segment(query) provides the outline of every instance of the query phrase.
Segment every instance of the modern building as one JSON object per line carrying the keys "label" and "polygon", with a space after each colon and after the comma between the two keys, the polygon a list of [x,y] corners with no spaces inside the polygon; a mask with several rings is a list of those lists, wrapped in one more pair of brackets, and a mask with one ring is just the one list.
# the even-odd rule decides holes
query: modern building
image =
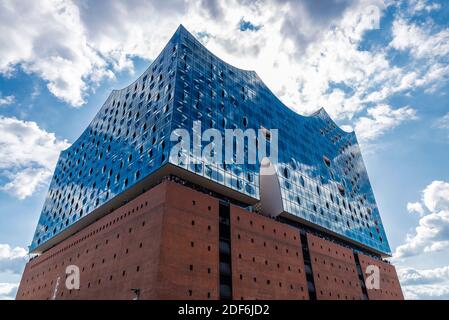
{"label": "modern building", "polygon": [[[355,134],[341,130],[322,108],[310,116],[303,116],[285,106],[266,86],[254,71],[241,70],[226,63],[211,53],[181,25],[152,65],[130,86],[112,92],[96,116],[77,141],[60,155],[30,249],[36,256],[27,263],[17,295],[18,299],[370,299],[403,299],[395,268],[384,259],[392,254],[389,246]],[[217,163],[195,151],[211,144],[214,149],[211,154],[226,147],[216,139],[193,140],[192,147],[173,152],[181,139],[179,129],[196,134],[198,120],[202,130],[213,129],[225,136],[228,129],[257,130],[256,145],[270,150],[269,156],[251,161],[236,162],[236,154]],[[68,290],[64,283],[68,264],[80,268],[80,290]],[[380,287],[372,289],[366,286],[367,266],[378,266]],[[243,149],[247,161],[252,151],[248,135]],[[235,139],[232,144],[234,152],[241,146]]]}

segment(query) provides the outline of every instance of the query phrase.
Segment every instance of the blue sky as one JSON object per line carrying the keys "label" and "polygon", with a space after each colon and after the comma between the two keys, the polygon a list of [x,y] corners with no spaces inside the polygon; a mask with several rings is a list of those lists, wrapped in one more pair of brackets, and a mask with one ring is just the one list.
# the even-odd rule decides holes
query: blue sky
{"label": "blue sky", "polygon": [[[13,298],[24,265],[26,249],[30,243],[59,152],[74,142],[95,115],[112,89],[125,87],[145,70],[181,23],[219,57],[241,68],[255,70],[282,101],[302,114],[308,114],[323,106],[339,125],[348,130],[356,131],[390,243],[406,298],[449,299],[449,89],[449,7],[446,1],[391,1],[371,0],[361,1],[339,0],[290,2],[286,0],[247,1],[231,0],[232,4],[216,1],[169,1],[162,3],[138,0],[124,2],[64,1],[16,1],[0,0],[0,104],[0,298]],[[373,24],[373,11],[379,13],[379,25]]]}

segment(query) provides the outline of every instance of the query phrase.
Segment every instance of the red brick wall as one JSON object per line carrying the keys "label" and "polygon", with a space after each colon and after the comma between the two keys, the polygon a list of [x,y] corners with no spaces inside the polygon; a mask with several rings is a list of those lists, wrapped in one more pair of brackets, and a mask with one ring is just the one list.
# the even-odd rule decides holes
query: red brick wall
{"label": "red brick wall", "polygon": [[351,250],[326,240],[307,233],[308,244],[312,266],[313,276],[318,300],[355,300],[362,299],[362,291],[357,272],[354,256]]}
{"label": "red brick wall", "polygon": [[[219,204],[217,199],[173,182],[166,181],[119,208],[27,263],[17,294],[17,299],[51,299],[59,277],[59,284],[55,299],[131,299],[135,296],[131,289],[140,288],[140,299],[219,299]],[[309,299],[299,231],[295,228],[232,205],[230,209],[231,227],[231,248],[233,299]],[[321,238],[307,234],[315,285],[318,299],[360,299],[362,294],[352,251]],[[369,299],[403,299],[402,292],[393,266],[359,254],[362,270],[369,264],[378,264],[381,272],[381,290],[368,290]],[[79,266],[81,273],[81,290],[67,290],[65,286],[65,267],[71,264]]]}
{"label": "red brick wall", "polygon": [[358,254],[360,263],[365,281],[367,276],[365,272],[368,265],[375,265],[379,267],[380,277],[380,289],[371,289],[367,290],[368,296],[370,300],[402,300],[404,299],[396,271],[394,266],[385,262],[380,261],[362,254]]}
{"label": "red brick wall", "polygon": [[231,206],[231,245],[232,267],[233,299],[308,299],[308,294],[299,231],[294,228],[257,214],[251,213],[235,206]]}
{"label": "red brick wall", "polygon": [[[218,205],[216,199],[171,182],[164,182],[64,241],[27,264],[17,295],[17,299],[51,299],[58,277],[60,278],[56,299],[133,299],[132,288],[141,288],[141,299],[196,299],[218,299]],[[79,266],[81,273],[80,290],[69,291],[65,287],[65,267],[70,264]],[[196,221],[192,227],[191,220]],[[189,270],[193,264],[193,271]]]}
{"label": "red brick wall", "polygon": [[219,299],[219,251],[218,200],[177,184],[171,184],[165,204],[164,218],[159,260],[158,287],[158,299],[173,299],[174,297],[184,299]]}

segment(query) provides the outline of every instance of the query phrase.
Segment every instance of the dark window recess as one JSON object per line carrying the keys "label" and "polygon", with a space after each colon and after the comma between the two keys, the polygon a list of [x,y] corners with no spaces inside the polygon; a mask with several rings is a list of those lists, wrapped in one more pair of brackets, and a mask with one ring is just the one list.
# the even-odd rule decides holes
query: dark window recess
{"label": "dark window recess", "polygon": [[302,250],[304,259],[305,269],[307,284],[310,300],[316,300],[316,293],[313,276],[311,260],[309,250],[308,242],[307,238],[306,233],[304,230],[300,230],[300,237],[302,246]]}
{"label": "dark window recess", "polygon": [[365,285],[365,282],[362,270],[360,263],[358,254],[355,252],[354,251],[354,256],[359,280],[362,291],[363,299],[365,300],[369,300],[367,292],[367,289]]}
{"label": "dark window recess", "polygon": [[220,262],[220,275],[231,276],[231,273],[230,264],[225,262]]}
{"label": "dark window recess", "polygon": [[[226,284],[224,284],[220,282],[220,299],[226,300],[230,300],[230,298],[227,298],[232,296],[232,290],[230,286]],[[221,282],[221,277],[220,280]]]}
{"label": "dark window recess", "polygon": [[230,207],[228,202],[220,201],[219,206],[219,252],[219,268],[220,278],[219,276],[220,284],[220,300],[232,300],[232,286],[231,251],[230,226]]}
{"label": "dark window recess", "polygon": [[220,240],[219,244],[220,254],[230,255],[230,244],[229,242]]}

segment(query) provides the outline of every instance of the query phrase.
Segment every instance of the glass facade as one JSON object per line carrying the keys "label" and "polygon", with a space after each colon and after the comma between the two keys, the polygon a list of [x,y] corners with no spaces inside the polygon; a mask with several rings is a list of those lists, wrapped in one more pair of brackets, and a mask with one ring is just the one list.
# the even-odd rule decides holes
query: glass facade
{"label": "glass facade", "polygon": [[268,89],[255,72],[238,69],[226,63],[211,53],[181,25],[161,53],[139,79],[125,89],[113,91],[89,126],[69,149],[61,152],[30,249],[34,250],[122,192],[128,189],[166,164],[171,163],[253,198],[259,200],[259,164],[239,164],[209,163],[204,159],[198,159],[197,163],[188,158],[194,156],[191,150],[184,150],[180,164],[169,156],[171,148],[176,142],[170,142],[171,131],[180,128],[192,131],[194,121],[201,120],[202,129],[215,128],[222,132],[226,129],[278,129],[278,160],[275,166],[279,179],[284,210],[286,215],[294,216],[383,254],[391,253],[355,134],[345,132],[335,125],[323,108],[309,116],[302,116],[287,107]]}

